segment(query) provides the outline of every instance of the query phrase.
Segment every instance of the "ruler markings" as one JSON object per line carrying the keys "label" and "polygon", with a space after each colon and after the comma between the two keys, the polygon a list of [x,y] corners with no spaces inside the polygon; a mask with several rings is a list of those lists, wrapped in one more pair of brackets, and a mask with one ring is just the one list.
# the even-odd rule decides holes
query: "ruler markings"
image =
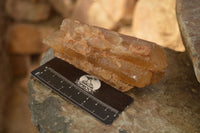
{"label": "ruler markings", "polygon": [[[127,96],[120,92],[116,92],[116,90],[107,86],[108,90],[109,91],[105,90],[105,92],[109,92],[107,93],[102,93],[102,91],[98,92],[95,92],[95,94],[88,92],[77,85],[74,80],[77,78],[71,78],[70,76],[76,75],[77,71],[75,67],[71,66],[66,62],[61,62],[63,61],[57,58],[55,58],[35,70],[31,73],[31,74],[42,83],[64,98],[68,100],[81,108],[92,115],[106,124],[111,124],[119,115],[133,100],[131,97]],[[117,107],[116,105],[121,102],[121,97],[126,99],[128,100],[125,104],[121,104]],[[113,102],[113,99],[108,97],[109,95],[110,94],[114,94],[116,101]],[[59,73],[63,70],[67,70],[66,69],[70,71],[66,73],[65,72],[65,76]],[[102,99],[102,97],[106,94],[106,95],[108,99],[106,100]],[[80,75],[84,74],[84,72],[80,72],[80,69],[79,71]],[[60,69],[57,73],[56,69],[57,70]],[[58,66],[61,65],[62,67]],[[107,101],[110,100],[112,101]]]}
{"label": "ruler markings", "polygon": [[[38,78],[44,82],[46,82],[46,84],[50,87],[54,88],[58,94],[59,93],[60,93],[65,96],[67,96],[63,98],[67,98],[71,101],[80,106],[86,110],[91,113],[95,116],[103,121],[104,121],[110,117],[110,115],[105,115],[107,116],[102,117],[99,115],[96,114],[98,113],[94,110],[90,110],[87,106],[84,106],[84,104],[87,104],[88,98],[85,98],[82,103],[78,102],[72,98],[74,97],[72,96],[76,96],[74,95],[65,95],[67,94],[63,92],[60,90],[65,88],[62,86],[58,88],[55,86],[51,84],[51,80],[46,80],[44,76],[45,73],[48,72],[47,70],[49,70],[49,72],[51,72],[52,76],[55,80],[56,77],[61,79],[60,82],[60,83],[64,83],[62,82],[64,81],[70,85],[72,86],[68,87],[69,88],[73,87],[77,90],[79,91],[76,93],[80,93],[80,91],[89,97],[93,100],[97,101],[96,102],[94,105],[96,106],[100,104],[101,105],[107,109],[109,108],[111,112],[114,112],[110,114],[112,115],[113,113],[113,117],[116,117],[118,112],[117,110],[113,108],[102,102],[93,96],[90,95],[86,92],[71,82],[65,79],[66,78],[61,75],[62,74],[57,73],[54,69],[48,67],[44,67],[46,68],[42,71],[44,72],[38,72],[34,74],[38,77],[36,78]],[[104,109],[101,111],[108,112],[109,112],[108,110],[104,110]],[[50,74],[48,75],[51,76]],[[47,76],[46,74],[45,76]]]}
{"label": "ruler markings", "polygon": [[102,104],[113,111],[113,112],[117,113],[119,112],[115,109],[104,103],[98,99],[86,92],[84,90],[77,86],[75,84],[68,80],[60,74],[53,69],[48,67],[49,70],[53,73],[58,76],[63,80],[67,82],[73,86],[77,89],[83,92],[84,94],[93,99],[101,104]]}

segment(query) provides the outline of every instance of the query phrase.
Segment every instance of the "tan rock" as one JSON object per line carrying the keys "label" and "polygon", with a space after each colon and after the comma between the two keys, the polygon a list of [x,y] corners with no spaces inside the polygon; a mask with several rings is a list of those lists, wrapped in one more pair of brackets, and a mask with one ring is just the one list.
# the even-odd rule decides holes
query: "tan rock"
{"label": "tan rock", "polygon": [[69,62],[79,68],[103,80],[113,86],[122,91],[126,91],[130,89],[135,86],[139,87],[143,87],[150,84],[158,81],[163,75],[165,69],[167,65],[167,61],[166,56],[163,49],[157,45],[153,43],[149,42],[136,38],[120,34],[119,33],[96,27],[94,27],[75,21],[65,19],[62,24],[60,30],[49,36],[44,41],[44,43],[51,47],[56,51],[56,55],[61,58]]}
{"label": "tan rock", "polygon": [[108,17],[109,15],[114,22],[123,21],[131,21],[132,19],[133,10],[135,6],[136,2],[136,0],[97,0],[97,1],[102,7],[102,9],[106,11],[108,15]]}
{"label": "tan rock", "polygon": [[57,16],[53,16],[49,19],[48,20],[48,21],[41,22],[34,26],[38,27],[38,28],[41,33],[42,37],[41,37],[42,39],[46,38],[46,36],[55,31],[60,27],[60,23],[63,21],[63,17],[59,16],[55,15]]}
{"label": "tan rock", "polygon": [[74,11],[73,18],[78,20],[82,22],[97,26],[106,28],[111,29],[116,26],[118,22],[122,20],[126,20],[127,21],[131,19],[132,13],[133,8],[135,4],[134,0],[95,0],[97,1],[89,0],[78,0]]}
{"label": "tan rock", "polygon": [[54,9],[64,17],[68,17],[71,16],[75,3],[75,0],[50,0],[50,2]]}
{"label": "tan rock", "polygon": [[125,26],[121,27],[118,31],[119,33],[127,35],[132,36],[133,32],[132,34],[132,27],[130,26]]}
{"label": "tan rock", "polygon": [[47,33],[50,33],[54,31],[51,28],[43,27],[42,28],[33,24],[15,24],[11,26],[10,26],[8,30],[6,40],[9,46],[9,52],[12,54],[36,54],[45,51],[46,47],[47,46],[43,45],[42,40],[44,38],[47,36]]}
{"label": "tan rock", "polygon": [[6,0],[6,11],[9,16],[18,21],[24,20],[31,21],[38,21],[45,20],[49,17],[50,13],[50,5],[47,1],[43,0]]}
{"label": "tan rock", "polygon": [[133,28],[133,35],[140,38],[155,42],[162,46],[167,47],[171,49],[173,49],[177,51],[184,51],[185,49],[182,43],[182,42],[177,22],[176,18],[175,9],[175,0],[139,0],[135,8],[135,9],[133,17],[133,24],[132,22]]}
{"label": "tan rock", "polygon": [[8,45],[9,43],[9,52],[13,54],[30,54],[41,53],[43,50],[44,45],[43,47],[42,41],[41,34],[37,26],[30,24],[17,24],[10,26],[8,30],[7,39],[6,38]]}
{"label": "tan rock", "polygon": [[91,0],[78,0],[76,4],[74,12],[72,18],[73,16],[73,19],[79,20],[79,21],[93,25],[102,27],[107,28],[112,28],[115,24],[115,22],[109,17],[105,11],[106,10],[102,10],[102,8],[99,3],[96,2]]}
{"label": "tan rock", "polygon": [[30,57],[27,55],[11,55],[10,58],[10,60],[12,68],[12,72],[14,76],[24,75],[28,74],[29,69],[30,65]]}

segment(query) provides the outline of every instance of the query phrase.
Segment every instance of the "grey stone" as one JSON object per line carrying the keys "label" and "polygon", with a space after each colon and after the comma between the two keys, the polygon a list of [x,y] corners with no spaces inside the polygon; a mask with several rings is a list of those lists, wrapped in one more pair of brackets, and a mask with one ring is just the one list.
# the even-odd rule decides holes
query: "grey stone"
{"label": "grey stone", "polygon": [[32,121],[40,133],[52,132],[83,133],[150,133],[185,133],[192,132],[190,133],[200,132],[200,87],[198,82],[196,81],[192,66],[186,53],[175,52],[171,50],[166,49],[169,64],[164,77],[160,82],[143,88],[135,88],[126,93],[134,98],[136,100],[125,111],[120,114],[119,118],[111,125],[107,126],[100,122],[90,115],[57,95],[45,86],[31,76],[29,83],[29,95],[30,99],[29,104],[32,116]]}
{"label": "grey stone", "polygon": [[195,73],[198,81],[200,82],[200,7],[200,1],[198,0],[177,0],[176,5],[176,9],[177,17],[180,29],[184,43],[185,46],[187,50],[192,61]]}
{"label": "grey stone", "polygon": [[51,47],[46,53],[40,63],[40,65],[43,65],[44,64],[55,57],[54,52],[53,54],[53,49]]}

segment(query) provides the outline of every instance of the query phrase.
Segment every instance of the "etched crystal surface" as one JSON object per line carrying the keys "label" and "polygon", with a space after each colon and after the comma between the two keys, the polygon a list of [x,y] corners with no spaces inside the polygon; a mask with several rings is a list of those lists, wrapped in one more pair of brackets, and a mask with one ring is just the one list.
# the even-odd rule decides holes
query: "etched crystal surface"
{"label": "etched crystal surface", "polygon": [[97,27],[90,26],[79,22],[68,19],[65,19],[62,24],[59,30],[47,37],[43,42],[48,45],[54,49],[56,55],[64,60],[85,71],[93,75],[118,89],[122,91],[126,91],[134,87],[143,87],[156,82],[164,75],[164,71],[167,65],[167,59],[165,54],[164,49],[154,43],[143,40],[137,38],[124,35],[120,34],[116,32]]}

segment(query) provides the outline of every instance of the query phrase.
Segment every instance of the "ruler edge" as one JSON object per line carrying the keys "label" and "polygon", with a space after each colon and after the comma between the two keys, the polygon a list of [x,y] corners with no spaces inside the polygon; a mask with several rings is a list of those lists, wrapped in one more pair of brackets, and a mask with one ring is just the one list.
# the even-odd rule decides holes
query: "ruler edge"
{"label": "ruler edge", "polygon": [[[85,95],[89,95],[94,98],[91,99],[94,99],[102,104],[105,104],[106,106],[110,106],[109,108],[112,110],[116,110],[117,113],[121,112],[119,111],[113,107],[105,103],[100,100],[91,94],[80,88],[80,91],[84,93],[88,93]],[[59,74],[60,75],[56,75],[62,79],[63,78],[67,79],[63,76],[63,75],[57,72],[55,70],[51,68],[48,69],[52,69],[54,71],[55,71],[55,73]],[[73,85],[77,85],[76,84],[72,82]],[[70,82],[72,81],[68,81],[66,82]],[[77,87],[79,87],[78,85]],[[50,71],[51,71],[52,70],[50,70]]]}
{"label": "ruler edge", "polygon": [[117,113],[116,117],[113,119],[114,120],[110,122],[112,123],[107,123],[104,121],[100,119],[87,110],[82,107],[78,104],[77,104],[71,100],[65,97],[65,95],[64,97],[62,93],[60,93],[57,91],[51,88],[47,83],[43,81],[43,82],[38,79],[35,75],[31,74],[34,79],[35,79],[41,83],[43,83],[41,84],[48,88],[59,96],[66,101],[66,100],[71,104],[76,106],[74,107],[78,107],[77,108],[82,110],[87,113],[92,115],[96,120],[100,121],[106,125],[108,126],[112,124],[119,116],[121,113],[122,112]]}
{"label": "ruler edge", "polygon": [[[54,56],[55,57],[51,59],[46,62],[38,67],[32,71],[31,72],[32,76],[34,71],[36,71],[39,67],[46,66],[44,65],[50,62],[55,59],[57,59],[63,62],[67,63],[72,66],[75,67],[75,68],[80,70],[89,75],[92,75],[78,68],[66,61],[65,61],[62,59],[58,57]],[[110,86],[116,90],[114,91],[117,91],[124,94],[124,95],[128,96],[131,100],[131,101],[122,111],[118,111],[119,113],[120,114],[128,108],[128,106],[132,104],[135,100],[134,98],[127,94],[115,88],[110,85],[99,79],[100,81],[109,86]],[[60,75],[64,77],[63,75],[59,73]],[[115,109],[115,108],[111,106],[111,107]],[[52,69],[55,71],[53,68]]]}
{"label": "ruler edge", "polygon": [[[106,125],[108,126],[112,124],[119,116],[122,112],[126,110],[129,106],[130,105],[134,102],[135,99],[132,97],[128,95],[123,92],[120,91],[113,87],[116,91],[123,93],[127,96],[131,98],[131,102],[121,111],[118,111],[117,116],[113,119],[114,120],[110,122],[112,123],[106,123],[102,120],[95,116],[90,112],[84,109],[83,107],[79,106],[79,104],[77,104],[71,100],[65,97],[65,95],[64,97],[62,93],[60,93],[54,89],[53,89],[44,81],[40,81],[43,79],[38,79],[40,78],[36,76],[34,72],[38,70],[36,69],[38,69],[54,59],[58,59],[62,61],[66,62],[66,61],[63,60],[55,56],[55,57],[46,62],[38,67],[32,71],[30,72],[32,77],[36,79],[38,81],[43,85],[50,89],[51,90],[58,95],[62,97],[60,98],[66,99],[67,101],[73,105],[74,105],[78,108],[81,109],[85,112],[92,115],[95,119],[102,122]],[[88,74],[88,73],[74,66],[75,68],[80,70]],[[67,62],[68,64],[72,65],[73,67],[73,65]],[[108,85],[108,84],[104,82],[104,83]],[[99,80],[102,82],[104,81]],[[64,77],[62,74],[61,75]],[[91,75],[90,73],[89,75]]]}
{"label": "ruler edge", "polygon": [[[124,95],[128,96],[131,100],[131,102],[121,111],[119,111],[119,115],[120,114],[127,109],[128,106],[132,104],[135,100],[134,98],[129,95],[125,94],[125,92],[123,92],[115,88],[110,85],[99,79],[97,80],[99,80],[105,84],[109,86],[110,86],[116,90],[114,91],[117,91],[124,94]],[[42,65],[40,66],[43,66],[47,63],[53,60],[54,59],[58,59],[69,64],[70,65],[76,68],[77,69],[78,69],[89,75],[92,75],[90,74],[89,73],[82,70],[78,68],[66,61],[64,61],[64,60],[60,58],[55,56],[55,57],[48,61]],[[61,75],[64,77],[62,74]],[[114,108],[113,106],[112,108]]]}

